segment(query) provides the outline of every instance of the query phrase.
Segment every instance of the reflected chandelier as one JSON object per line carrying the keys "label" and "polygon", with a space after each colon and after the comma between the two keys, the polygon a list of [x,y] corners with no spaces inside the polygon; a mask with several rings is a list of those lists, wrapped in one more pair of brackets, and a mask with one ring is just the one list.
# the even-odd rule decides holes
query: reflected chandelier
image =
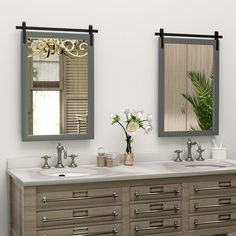
{"label": "reflected chandelier", "polygon": [[58,55],[63,54],[71,58],[78,58],[86,56],[88,53],[88,43],[83,41],[73,40],[66,40],[49,38],[43,39],[37,39],[29,38],[27,39],[29,52],[27,57],[32,57],[41,54],[46,58],[47,58],[51,55],[58,54]]}

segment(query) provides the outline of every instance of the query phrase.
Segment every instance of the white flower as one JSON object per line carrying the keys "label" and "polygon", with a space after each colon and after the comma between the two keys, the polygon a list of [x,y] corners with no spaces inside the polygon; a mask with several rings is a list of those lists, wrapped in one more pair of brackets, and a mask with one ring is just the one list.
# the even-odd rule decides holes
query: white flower
{"label": "white flower", "polygon": [[143,114],[141,113],[143,112],[139,111],[137,113],[137,117],[138,119],[142,119]]}
{"label": "white flower", "polygon": [[143,110],[133,110],[132,113],[132,115],[138,119],[141,119],[143,115]]}
{"label": "white flower", "polygon": [[127,128],[127,131],[132,133],[137,131],[139,129],[139,125],[135,122],[130,122]]}
{"label": "white flower", "polygon": [[138,133],[136,132],[128,132],[128,135],[130,136],[134,136]]}
{"label": "white flower", "polygon": [[129,114],[130,110],[130,108],[129,110],[128,108],[124,110],[124,114],[127,114],[125,115]]}
{"label": "white flower", "polygon": [[134,110],[131,112],[132,116],[137,117],[137,112],[138,111]]}
{"label": "white flower", "polygon": [[152,121],[152,115],[150,114],[148,114],[147,117],[148,122],[151,123]]}
{"label": "white flower", "polygon": [[141,112],[139,113],[144,114],[144,110],[140,110],[137,112]]}
{"label": "white flower", "polygon": [[147,125],[144,129],[146,134],[147,134],[152,130],[152,126],[151,125]]}
{"label": "white flower", "polygon": [[115,117],[114,113],[113,115],[112,113],[110,116],[111,119],[114,119]]}

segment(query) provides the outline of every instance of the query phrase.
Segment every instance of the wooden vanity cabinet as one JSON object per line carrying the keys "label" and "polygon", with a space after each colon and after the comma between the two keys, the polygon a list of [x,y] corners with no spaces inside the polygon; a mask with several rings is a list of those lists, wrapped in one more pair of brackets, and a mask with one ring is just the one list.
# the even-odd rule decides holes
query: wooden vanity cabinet
{"label": "wooden vanity cabinet", "polygon": [[199,181],[193,182],[189,184],[189,230],[191,230],[193,235],[199,235],[198,232],[202,232],[203,235],[207,235],[208,231],[217,234],[221,231],[226,233],[236,232],[236,175],[227,175],[223,176],[218,175],[215,179],[211,178],[207,178],[207,181]]}
{"label": "wooden vanity cabinet", "polygon": [[152,184],[140,186],[134,186],[130,187],[130,236],[145,235],[164,235],[162,234],[171,235],[180,235],[182,222],[181,218],[182,208],[182,201],[181,197],[182,193],[182,185],[179,183],[166,183],[164,184]]}
{"label": "wooden vanity cabinet", "polygon": [[236,175],[227,175],[187,177],[125,181],[118,181],[99,183],[70,184],[47,186],[38,186],[24,187],[17,183],[10,176],[10,200],[11,204],[10,225],[10,235],[13,236],[156,236],[201,236],[226,235],[231,232],[236,232]]}

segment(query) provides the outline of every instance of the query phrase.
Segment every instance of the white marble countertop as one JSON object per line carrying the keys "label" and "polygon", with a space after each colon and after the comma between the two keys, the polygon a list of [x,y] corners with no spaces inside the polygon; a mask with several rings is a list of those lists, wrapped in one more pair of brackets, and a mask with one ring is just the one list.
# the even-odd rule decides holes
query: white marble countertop
{"label": "white marble countertop", "polygon": [[[40,168],[8,168],[8,174],[15,179],[15,181],[24,186],[31,186],[50,185],[61,184],[84,183],[94,182],[115,181],[130,180],[145,179],[164,178],[208,175],[236,173],[236,160],[229,160],[218,162],[211,160],[207,160],[202,162],[197,161],[191,162],[181,162],[179,163],[171,161],[138,162],[131,166],[126,166],[122,165],[113,167],[97,167],[94,165],[81,165],[76,168],[68,168],[58,169],[52,168],[48,170],[43,170]],[[51,173],[57,175],[61,173],[76,175],[77,174],[82,176],[72,176],[68,177],[54,176],[46,176]]]}

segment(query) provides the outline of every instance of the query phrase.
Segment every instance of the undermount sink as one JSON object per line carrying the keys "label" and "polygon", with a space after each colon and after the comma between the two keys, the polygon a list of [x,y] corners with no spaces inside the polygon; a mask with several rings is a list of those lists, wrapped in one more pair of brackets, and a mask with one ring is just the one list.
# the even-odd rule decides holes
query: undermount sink
{"label": "undermount sink", "polygon": [[95,175],[99,173],[98,171],[90,168],[82,167],[76,167],[78,168],[73,168],[51,169],[41,170],[40,173],[42,175],[52,177],[83,177],[88,176]]}
{"label": "undermount sink", "polygon": [[213,169],[218,168],[227,168],[232,167],[235,165],[233,164],[228,162],[224,162],[222,161],[220,162],[203,162],[193,163],[185,164],[185,167],[194,168],[215,168]]}

